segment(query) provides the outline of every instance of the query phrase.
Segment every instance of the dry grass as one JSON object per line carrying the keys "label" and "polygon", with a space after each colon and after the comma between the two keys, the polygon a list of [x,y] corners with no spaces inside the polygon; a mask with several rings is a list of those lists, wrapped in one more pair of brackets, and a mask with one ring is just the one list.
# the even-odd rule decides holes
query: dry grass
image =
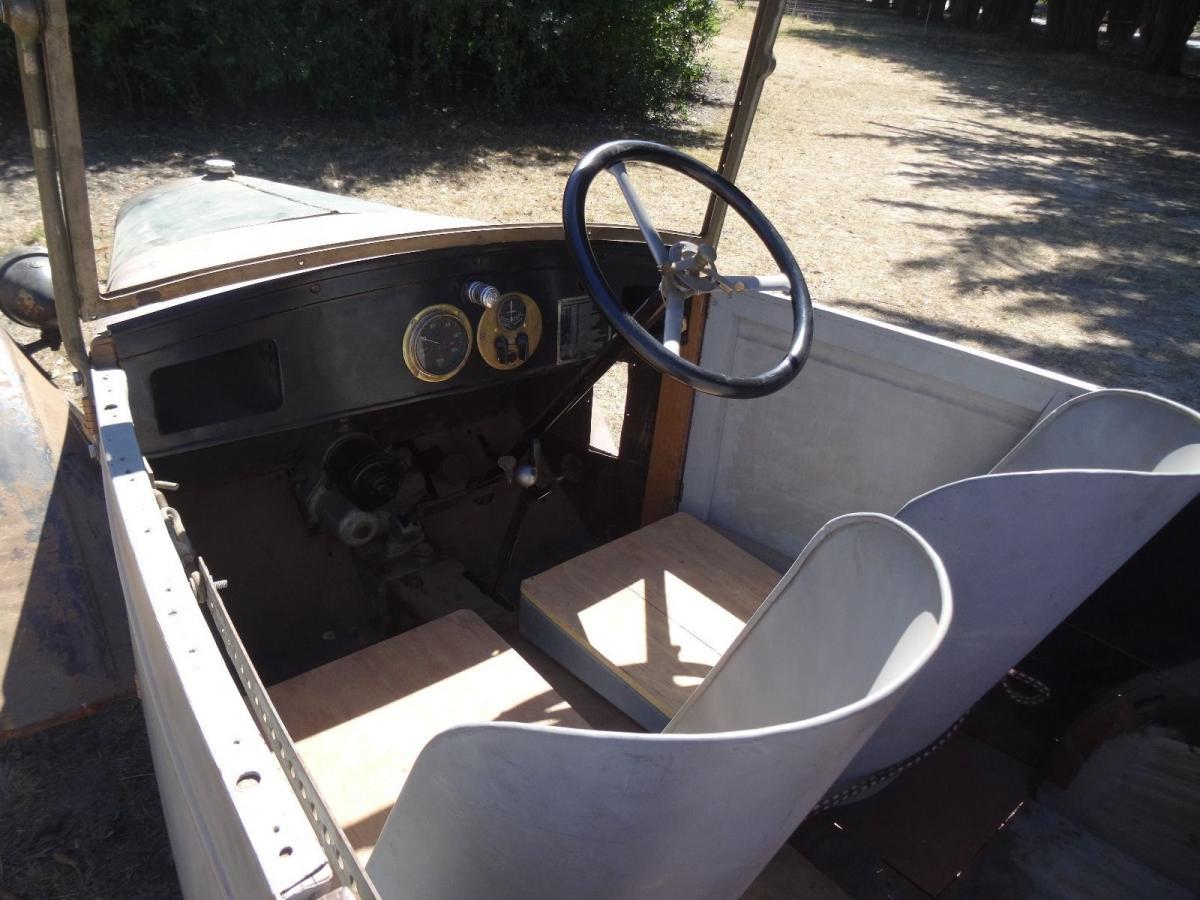
{"label": "dry grass", "polygon": [[114,702],[92,715],[30,736],[0,742],[0,896],[4,900],[33,900],[38,897],[86,900],[162,900],[179,894],[139,703],[135,698]]}
{"label": "dry grass", "polygon": [[[1147,388],[1200,404],[1197,247],[1200,243],[1200,95],[1195,79],[1145,77],[1102,61],[1021,53],[996,40],[910,25],[857,5],[820,1],[819,21],[787,18],[777,46],[778,69],[767,87],[740,183],[778,225],[806,272],[817,300],[1094,380]],[[716,158],[753,12],[733,10],[713,49],[712,93],[685,124],[664,127],[536,109],[520,120],[501,120],[483,110],[438,109],[365,127],[303,118],[219,126],[107,121],[85,115],[98,250],[103,270],[116,211],[134,193],[165,178],[188,176],[207,155],[229,155],[244,172],[428,210],[494,221],[556,220],[564,181],[578,155],[597,142],[620,136],[643,136],[674,144],[712,164]],[[38,211],[21,128],[9,121],[0,140],[1,247],[31,239],[38,228]],[[660,227],[697,229],[706,198],[680,179],[642,170],[635,175]],[[764,270],[767,259],[736,227],[722,244],[726,271]],[[629,220],[614,186],[600,185],[589,211],[598,220]]]}

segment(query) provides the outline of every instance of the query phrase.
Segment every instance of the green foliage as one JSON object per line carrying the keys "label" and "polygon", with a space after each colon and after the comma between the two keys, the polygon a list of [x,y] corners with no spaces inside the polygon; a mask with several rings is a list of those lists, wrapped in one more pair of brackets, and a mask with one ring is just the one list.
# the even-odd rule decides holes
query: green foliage
{"label": "green foliage", "polygon": [[652,115],[675,113],[694,93],[706,73],[700,53],[718,30],[718,0],[75,0],[71,5],[73,45],[81,94],[138,110],[199,113],[216,108],[252,108],[288,102],[342,114],[371,114],[411,102],[470,98],[516,110],[531,102],[562,101]]}

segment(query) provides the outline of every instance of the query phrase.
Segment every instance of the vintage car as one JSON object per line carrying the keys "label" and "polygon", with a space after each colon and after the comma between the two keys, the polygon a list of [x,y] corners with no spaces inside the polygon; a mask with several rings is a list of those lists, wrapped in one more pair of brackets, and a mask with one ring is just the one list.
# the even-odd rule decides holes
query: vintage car
{"label": "vintage car", "polygon": [[[83,389],[82,413],[67,405],[9,340],[4,341],[4,529],[22,579],[5,578],[4,732],[13,734],[92,706],[124,689],[131,652],[180,885],[186,897],[556,897],[929,896],[941,891],[904,867],[916,857],[975,883],[972,896],[1190,896],[1198,887],[1195,639],[1171,616],[1196,596],[1186,544],[1200,486],[1200,414],[1165,398],[1097,386],[810,302],[801,269],[778,231],[734,184],[782,15],[782,3],[762,0],[718,171],[663,145],[619,139],[587,152],[565,183],[561,223],[491,226],[243,177],[226,160],[131,199],[119,214],[106,289],[97,285],[64,0],[11,0],[0,7],[16,34],[51,266],[25,252],[5,270],[22,284],[13,314],[60,335]],[[707,214],[696,234],[660,233],[638,196],[630,163],[660,165],[712,192]],[[727,274],[716,252],[729,208],[762,240],[777,272]],[[589,224],[584,205],[595,178],[614,178],[638,227]],[[619,362],[628,374],[619,437],[593,410],[593,386]],[[1019,845],[1022,803],[1068,828]],[[988,819],[996,773],[1017,771],[1022,797]],[[829,845],[857,828],[854,850]],[[880,887],[886,869],[905,886]]]}

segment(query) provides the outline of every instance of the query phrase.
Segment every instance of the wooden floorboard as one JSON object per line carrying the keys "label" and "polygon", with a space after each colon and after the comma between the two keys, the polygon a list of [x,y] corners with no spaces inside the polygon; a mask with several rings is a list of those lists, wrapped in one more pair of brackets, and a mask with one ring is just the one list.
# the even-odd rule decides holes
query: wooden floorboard
{"label": "wooden floorboard", "polygon": [[529,665],[474,613],[461,610],[271,687],[270,694],[324,800],[363,860],[367,859],[421,749],[440,732],[457,725],[493,721],[518,722],[585,728],[589,725]]}
{"label": "wooden floorboard", "polygon": [[689,515],[675,514],[524,581],[522,597],[668,716],[674,714],[731,643],[779,580],[777,572]]}

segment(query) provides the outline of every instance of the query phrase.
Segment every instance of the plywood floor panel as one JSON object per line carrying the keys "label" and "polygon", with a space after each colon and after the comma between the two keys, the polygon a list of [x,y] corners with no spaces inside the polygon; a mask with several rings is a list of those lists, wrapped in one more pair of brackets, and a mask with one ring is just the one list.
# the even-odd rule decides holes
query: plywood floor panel
{"label": "plywood floor panel", "polygon": [[778,573],[693,517],[680,513],[659,521],[524,581],[521,596],[669,717],[673,715],[709,671],[779,580]]}
{"label": "plywood floor panel", "polygon": [[420,751],[436,734],[457,725],[493,721],[516,722],[587,728],[587,724],[524,660],[473,612],[458,611],[276,685],[268,691],[320,792],[362,860],[366,861]]}

